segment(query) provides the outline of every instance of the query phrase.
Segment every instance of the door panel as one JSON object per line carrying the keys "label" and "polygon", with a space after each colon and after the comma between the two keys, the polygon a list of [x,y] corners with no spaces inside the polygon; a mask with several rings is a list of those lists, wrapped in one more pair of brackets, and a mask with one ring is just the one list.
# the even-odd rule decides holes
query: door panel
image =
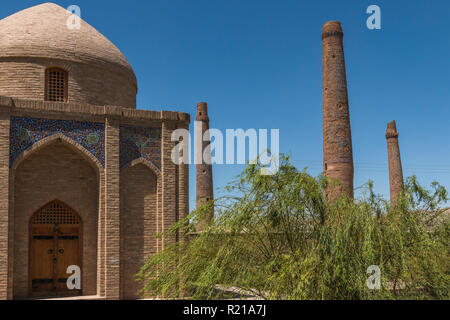
{"label": "door panel", "polygon": [[54,236],[33,236],[32,243],[32,250],[31,259],[34,263],[31,264],[31,268],[32,290],[35,292],[43,292],[52,291],[53,285],[54,242]]}
{"label": "door panel", "polygon": [[72,265],[76,265],[81,267],[79,261],[79,241],[78,230],[74,228],[66,227],[61,227],[61,234],[58,235],[57,248],[57,267],[56,271],[57,283],[57,290],[65,291],[69,290],[67,286],[67,278],[72,274],[67,274],[67,268]]}
{"label": "door panel", "polygon": [[71,209],[59,202],[53,202],[34,214],[30,222],[30,293],[34,296],[39,295],[43,296],[63,295],[71,294],[76,295],[81,294],[81,290],[69,290],[67,286],[67,279],[71,274],[66,273],[68,266],[75,265],[81,267],[81,243],[80,239],[81,231],[81,220],[77,214]]}

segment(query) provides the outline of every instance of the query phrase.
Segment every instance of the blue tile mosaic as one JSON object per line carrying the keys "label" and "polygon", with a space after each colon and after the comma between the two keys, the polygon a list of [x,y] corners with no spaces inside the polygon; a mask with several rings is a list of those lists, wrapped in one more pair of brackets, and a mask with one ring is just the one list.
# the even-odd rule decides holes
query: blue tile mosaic
{"label": "blue tile mosaic", "polygon": [[161,169],[161,128],[140,127],[128,126],[120,126],[120,167],[121,169],[132,161],[141,157],[151,162],[159,169]]}
{"label": "blue tile mosaic", "polygon": [[19,155],[35,143],[43,139],[58,133],[63,135],[75,141],[86,149],[99,160],[104,167],[105,158],[104,153],[105,145],[104,124],[100,123],[84,122],[65,120],[42,119],[18,117],[11,117],[10,134],[10,167]]}

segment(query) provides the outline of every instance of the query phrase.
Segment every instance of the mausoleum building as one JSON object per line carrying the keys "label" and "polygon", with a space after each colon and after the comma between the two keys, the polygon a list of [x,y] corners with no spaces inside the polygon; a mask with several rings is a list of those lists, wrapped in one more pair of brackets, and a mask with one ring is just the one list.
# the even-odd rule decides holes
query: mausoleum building
{"label": "mausoleum building", "polygon": [[[68,28],[67,21],[72,14],[56,4],[46,3],[19,12],[0,21],[0,191],[0,299],[19,299],[33,297],[74,295],[94,295],[106,299],[136,298],[139,286],[133,278],[147,256],[160,250],[169,242],[177,239],[157,238],[156,234],[165,230],[188,212],[188,165],[177,165],[170,159],[175,142],[171,141],[171,133],[178,128],[188,128],[190,119],[188,114],[177,112],[136,110],[137,81],[133,69],[117,47],[82,19],[79,28]],[[81,288],[69,290],[66,282],[71,273],[67,273],[68,266],[79,266],[81,273]]]}

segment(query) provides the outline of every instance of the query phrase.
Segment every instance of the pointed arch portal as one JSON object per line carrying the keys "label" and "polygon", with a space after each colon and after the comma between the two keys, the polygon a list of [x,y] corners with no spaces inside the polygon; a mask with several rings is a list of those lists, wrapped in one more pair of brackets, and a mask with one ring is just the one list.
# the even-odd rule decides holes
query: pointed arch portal
{"label": "pointed arch portal", "polygon": [[[30,297],[93,295],[98,292],[98,253],[101,234],[99,223],[101,197],[100,193],[104,170],[100,160],[82,145],[61,133],[57,133],[39,140],[16,157],[11,166],[10,176],[13,189],[12,197],[14,206],[14,248],[13,265],[15,271],[13,275],[14,296],[18,298]],[[74,275],[74,270],[80,277],[81,289],[67,287],[67,279]],[[68,266],[78,266],[79,268],[73,269],[67,273]]]}

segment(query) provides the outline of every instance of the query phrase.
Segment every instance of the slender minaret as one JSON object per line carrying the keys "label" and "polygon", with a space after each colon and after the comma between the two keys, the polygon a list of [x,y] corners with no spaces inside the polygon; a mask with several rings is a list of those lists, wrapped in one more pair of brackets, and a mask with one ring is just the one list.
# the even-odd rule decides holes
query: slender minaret
{"label": "slender minaret", "polygon": [[346,193],[351,199],[353,196],[353,177],[354,173],[352,149],[352,143],[349,112],[346,74],[343,44],[343,33],[340,22],[334,21],[329,21],[323,25],[322,30],[323,58],[323,142],[324,174],[331,180],[339,179],[339,187],[328,190],[328,194],[332,200]]}
{"label": "slender minaret", "polygon": [[399,147],[398,140],[399,135],[396,128],[396,122],[392,120],[387,126],[386,134],[388,153],[389,172],[390,194],[391,203],[400,195],[403,189],[403,177],[401,160]]}
{"label": "slender minaret", "polygon": [[[207,111],[207,103],[203,102],[197,103],[196,128],[196,183],[196,200],[197,208],[200,206],[213,199],[213,181],[211,159],[211,154],[204,154],[205,149],[210,143],[210,138],[209,133],[204,133],[209,130],[209,119]],[[206,219],[208,221],[200,221],[197,228],[198,232],[202,229],[203,225],[213,218],[215,212],[212,210]]]}

